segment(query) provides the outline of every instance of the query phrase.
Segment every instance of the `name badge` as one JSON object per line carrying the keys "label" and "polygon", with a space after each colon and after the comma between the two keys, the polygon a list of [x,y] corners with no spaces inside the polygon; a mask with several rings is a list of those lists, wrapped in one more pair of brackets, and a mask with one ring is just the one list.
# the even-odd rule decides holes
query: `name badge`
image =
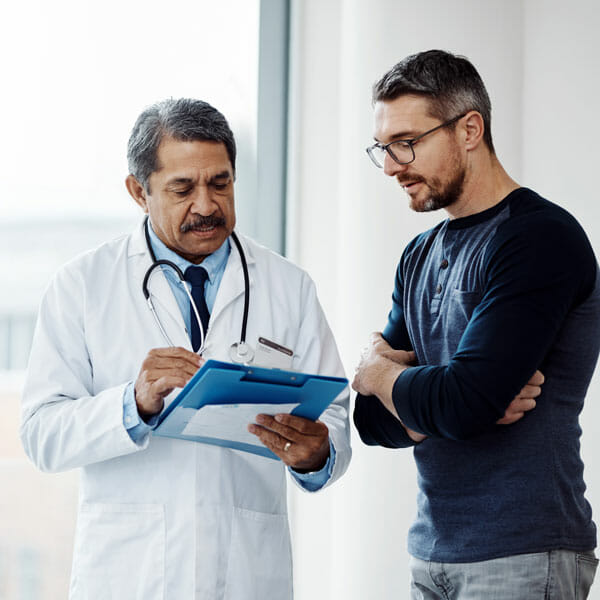
{"label": "name badge", "polygon": [[293,351],[277,343],[263,337],[259,337],[253,362],[254,365],[270,368],[274,368],[286,370],[291,369],[293,358]]}

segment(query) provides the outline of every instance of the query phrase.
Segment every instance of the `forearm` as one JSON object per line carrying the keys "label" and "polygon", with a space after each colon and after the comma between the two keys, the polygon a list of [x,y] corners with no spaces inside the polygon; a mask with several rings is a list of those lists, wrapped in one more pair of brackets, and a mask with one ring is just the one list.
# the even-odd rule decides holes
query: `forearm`
{"label": "forearm", "polygon": [[[395,400],[398,396],[397,383],[402,373],[410,369],[410,364],[403,362],[397,362],[394,357],[398,352],[391,351],[379,354],[368,369],[364,371],[361,383],[371,395],[377,398],[381,404],[390,414],[394,420],[398,421],[402,426],[406,435],[414,444],[423,441],[427,436],[406,426],[397,409]],[[413,352],[407,354],[415,356]]]}
{"label": "forearm", "polygon": [[363,385],[370,394],[377,397],[384,407],[397,419],[399,419],[393,400],[393,393],[394,385],[399,375],[408,368],[406,365],[400,364],[383,357],[379,357],[370,368],[366,370],[362,381]]}
{"label": "forearm", "polygon": [[43,471],[54,472],[80,467],[137,451],[143,448],[147,443],[139,445],[133,442],[123,424],[123,393],[125,385],[121,385],[94,396],[81,397],[76,399],[58,396],[49,397],[40,402],[26,396],[24,400],[25,404],[20,434],[25,451],[34,464]]}
{"label": "forearm", "polygon": [[363,442],[368,445],[378,445],[389,448],[402,448],[414,446],[418,442],[411,438],[406,429],[398,418],[392,415],[375,396],[365,396],[357,394],[353,416],[355,425]]}
{"label": "forearm", "polygon": [[[517,410],[531,410],[532,406],[524,405],[521,397],[515,396],[506,410],[504,398],[509,393],[502,390],[502,385],[511,385],[512,377],[503,377],[505,381],[487,385],[473,372],[469,375],[454,366],[447,367],[417,367],[406,370],[395,382],[392,394],[394,406],[406,425],[424,433],[428,436],[462,440],[471,438],[493,428],[497,424],[510,424],[515,420],[509,411],[517,401]],[[490,371],[487,375],[494,378],[495,374]],[[527,386],[518,393],[528,390]]]}

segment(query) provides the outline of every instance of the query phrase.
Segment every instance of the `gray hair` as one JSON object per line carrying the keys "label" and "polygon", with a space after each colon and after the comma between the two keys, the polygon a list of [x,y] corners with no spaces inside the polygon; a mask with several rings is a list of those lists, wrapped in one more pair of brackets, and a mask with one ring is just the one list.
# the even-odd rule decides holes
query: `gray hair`
{"label": "gray hair", "polygon": [[373,87],[373,102],[393,100],[403,95],[413,94],[426,97],[429,101],[430,115],[445,121],[474,110],[481,114],[484,124],[484,141],[491,152],[494,153],[491,130],[491,103],[483,81],[474,66],[466,57],[452,54],[441,50],[431,50],[408,56],[392,67]]}
{"label": "gray hair", "polygon": [[157,161],[158,148],[163,138],[168,136],[181,141],[212,141],[224,143],[235,175],[236,147],[234,137],[226,119],[219,111],[206,102],[199,100],[182,98],[180,99],[168,99],[154,104],[143,111],[137,119],[128,142],[127,158],[129,170],[148,193],[149,191],[148,181],[151,174],[159,168]]}

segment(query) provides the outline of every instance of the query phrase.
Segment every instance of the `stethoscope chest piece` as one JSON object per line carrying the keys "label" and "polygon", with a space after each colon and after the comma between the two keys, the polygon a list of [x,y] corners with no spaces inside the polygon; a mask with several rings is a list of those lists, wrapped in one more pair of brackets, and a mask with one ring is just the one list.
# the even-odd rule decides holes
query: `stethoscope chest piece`
{"label": "stethoscope chest piece", "polygon": [[238,363],[251,363],[254,357],[254,352],[250,346],[245,342],[240,342],[232,344],[229,350],[229,354],[232,361]]}

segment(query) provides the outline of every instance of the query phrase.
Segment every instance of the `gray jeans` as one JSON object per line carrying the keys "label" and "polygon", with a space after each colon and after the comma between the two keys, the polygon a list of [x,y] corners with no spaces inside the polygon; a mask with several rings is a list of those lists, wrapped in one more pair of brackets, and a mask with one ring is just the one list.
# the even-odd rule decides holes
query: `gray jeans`
{"label": "gray jeans", "polygon": [[410,561],[411,581],[411,600],[586,600],[593,581],[598,562],[593,552],[580,553],[563,550],[517,555],[485,561],[470,563],[441,563],[425,561],[412,557]]}

